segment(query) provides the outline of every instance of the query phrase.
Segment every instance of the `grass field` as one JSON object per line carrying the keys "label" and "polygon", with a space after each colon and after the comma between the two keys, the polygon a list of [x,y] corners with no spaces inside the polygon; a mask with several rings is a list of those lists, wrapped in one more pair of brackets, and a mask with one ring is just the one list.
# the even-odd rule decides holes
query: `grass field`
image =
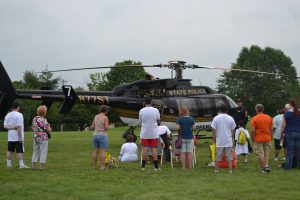
{"label": "grass field", "polygon": [[[273,154],[270,162],[273,172],[268,174],[260,174],[258,163],[253,154],[249,155],[249,164],[239,162],[236,170],[231,175],[225,171],[215,174],[213,168],[206,167],[205,163],[210,162],[209,147],[210,140],[200,140],[197,149],[197,164],[193,170],[182,170],[177,162],[172,170],[167,162],[161,166],[161,171],[155,172],[152,165],[146,165],[146,171],[141,171],[138,162],[132,163],[120,163],[119,168],[102,171],[92,169],[91,160],[92,146],[91,142],[92,132],[55,132],[49,143],[49,149],[46,170],[42,171],[34,171],[27,169],[20,170],[14,156],[14,169],[6,169],[6,163],[7,133],[1,131],[0,138],[0,199],[23,199],[41,199],[45,200],[52,199],[154,199],[265,199],[300,199],[299,191],[300,183],[300,170],[285,171],[277,167],[278,163],[273,160]],[[121,134],[127,127],[111,129],[109,133],[109,152],[114,156],[118,156],[122,142]],[[25,162],[30,165],[32,150],[31,132],[25,133]]]}

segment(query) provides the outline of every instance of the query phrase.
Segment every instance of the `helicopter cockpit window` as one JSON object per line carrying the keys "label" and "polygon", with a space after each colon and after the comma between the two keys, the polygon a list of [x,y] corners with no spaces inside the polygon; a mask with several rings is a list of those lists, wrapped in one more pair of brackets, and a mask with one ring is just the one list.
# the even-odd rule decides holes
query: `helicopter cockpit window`
{"label": "helicopter cockpit window", "polygon": [[178,108],[183,107],[183,106],[188,108],[189,112],[190,112],[190,116],[196,116],[200,113],[198,113],[197,105],[195,99],[185,98],[183,99],[179,99],[175,100],[177,101]]}
{"label": "helicopter cockpit window", "polygon": [[210,117],[211,117],[217,114],[216,107],[214,100],[210,98],[185,98],[181,99],[177,99],[177,102],[178,108],[182,106],[184,106],[188,108],[191,116]]}

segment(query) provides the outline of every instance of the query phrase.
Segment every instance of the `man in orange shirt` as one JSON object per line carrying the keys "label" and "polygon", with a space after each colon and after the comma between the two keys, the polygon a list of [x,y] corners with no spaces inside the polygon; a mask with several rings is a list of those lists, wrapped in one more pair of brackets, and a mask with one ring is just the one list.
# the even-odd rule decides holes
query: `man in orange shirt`
{"label": "man in orange shirt", "polygon": [[250,128],[251,126],[251,138],[253,142],[253,145],[254,151],[258,158],[260,165],[262,174],[263,173],[272,171],[268,164],[270,151],[271,143],[271,136],[273,135],[273,131],[272,118],[269,116],[263,113],[264,109],[263,105],[258,103],[255,107],[255,108],[257,115],[252,118]]}

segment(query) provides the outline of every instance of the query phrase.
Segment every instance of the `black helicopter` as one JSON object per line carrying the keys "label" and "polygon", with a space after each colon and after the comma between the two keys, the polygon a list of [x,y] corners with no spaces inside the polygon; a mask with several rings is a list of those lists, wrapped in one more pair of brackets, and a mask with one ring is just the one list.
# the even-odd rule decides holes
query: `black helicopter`
{"label": "black helicopter", "polygon": [[[195,120],[197,128],[201,130],[209,128],[213,117],[217,115],[217,105],[221,100],[230,110],[237,106],[235,102],[226,95],[220,94],[208,87],[204,86],[191,86],[191,79],[182,79],[182,71],[186,68],[209,68],[209,67],[194,65],[188,65],[183,61],[170,61],[169,64],[149,65],[137,65],[141,67],[167,67],[175,71],[176,77],[169,79],[139,80],[132,83],[115,86],[114,91],[75,91],[71,85],[63,85],[61,90],[23,90],[15,89],[0,60],[0,118],[3,119],[15,99],[29,99],[42,101],[42,104],[50,107],[53,102],[58,101],[63,102],[61,108],[60,113],[65,114],[69,112],[76,103],[84,104],[107,105],[113,107],[120,117],[122,121],[128,124],[134,124],[138,122],[138,111],[143,107],[144,97],[149,96],[153,98],[153,106],[160,110],[162,124],[166,125],[171,129],[175,129],[175,123],[179,113],[179,107],[186,106],[190,110],[190,114]],[[88,69],[95,69],[93,68],[82,68],[78,69],[73,69],[50,71],[48,72],[55,72]],[[136,65],[124,67],[137,67]],[[101,68],[109,68],[107,67],[98,67]],[[149,75],[148,79],[152,79]]]}

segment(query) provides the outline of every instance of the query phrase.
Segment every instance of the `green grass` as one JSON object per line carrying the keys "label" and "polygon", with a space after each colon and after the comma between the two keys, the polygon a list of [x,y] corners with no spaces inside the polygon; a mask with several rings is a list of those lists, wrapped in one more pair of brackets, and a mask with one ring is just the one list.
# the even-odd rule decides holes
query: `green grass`
{"label": "green grass", "polygon": [[[300,181],[299,180],[300,170],[285,171],[276,167],[279,163],[273,162],[273,153],[270,162],[273,172],[269,174],[260,174],[258,163],[253,154],[249,155],[249,164],[240,163],[232,175],[223,170],[218,174],[214,174],[213,169],[204,165],[210,161],[209,146],[210,140],[200,140],[197,148],[197,164],[193,170],[182,170],[177,162],[172,170],[167,162],[161,166],[162,170],[154,173],[152,165],[146,165],[146,171],[141,171],[138,162],[132,163],[120,163],[119,168],[102,171],[92,169],[91,160],[92,147],[91,140],[92,132],[55,132],[49,143],[48,157],[45,171],[20,170],[14,155],[14,169],[6,169],[6,161],[7,135],[4,131],[0,133],[0,199],[41,199],[45,200],[50,199],[151,199],[264,199],[300,199],[299,192]],[[109,152],[114,156],[118,156],[122,142],[121,134],[127,128],[117,128],[109,130]],[[31,133],[25,133],[25,161],[29,165],[31,160],[32,146]]]}

